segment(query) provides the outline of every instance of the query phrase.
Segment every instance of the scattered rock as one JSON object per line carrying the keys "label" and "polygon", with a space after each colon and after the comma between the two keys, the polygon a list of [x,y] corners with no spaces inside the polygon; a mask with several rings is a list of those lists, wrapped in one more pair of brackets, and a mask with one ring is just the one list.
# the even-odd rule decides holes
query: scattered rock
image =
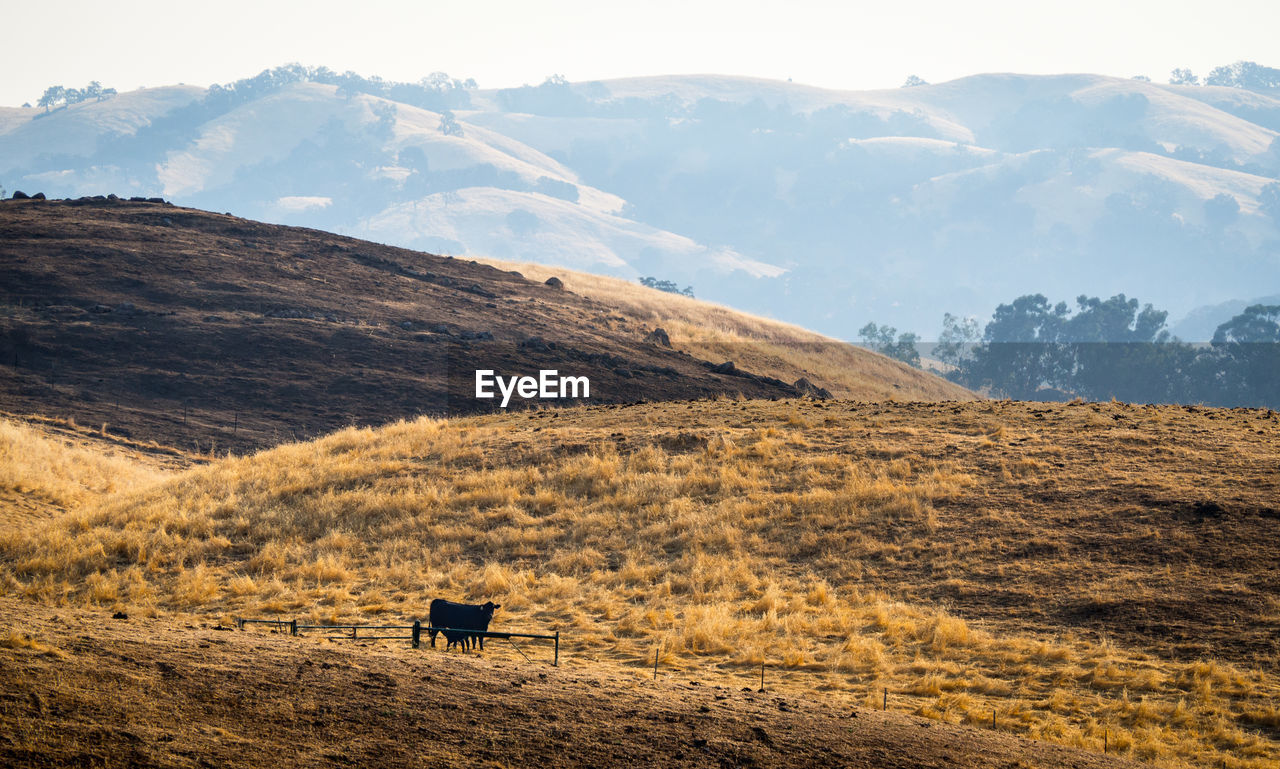
{"label": "scattered rock", "polygon": [[1194,503],[1193,508],[1194,513],[1203,518],[1208,517],[1216,518],[1222,516],[1227,510],[1216,502],[1212,501],[1202,500]]}
{"label": "scattered rock", "polygon": [[36,200],[45,200],[46,198],[43,192],[38,192],[31,196],[31,199]]}
{"label": "scattered rock", "polygon": [[89,308],[89,312],[100,314],[109,313],[113,312],[113,308],[107,305],[101,304],[96,304]]}
{"label": "scattered rock", "polygon": [[518,344],[521,349],[545,352],[555,349],[556,345],[554,342],[549,342],[540,337],[529,337]]}
{"label": "scattered rock", "polygon": [[711,371],[715,373],[730,375],[738,373],[738,371],[735,365],[732,361],[726,361],[726,362],[711,367]]}
{"label": "scattered rock", "polygon": [[462,340],[490,341],[494,339],[493,334],[489,331],[481,331],[463,330],[459,335]]}
{"label": "scattered rock", "polygon": [[30,199],[30,196],[24,192],[20,190],[15,190],[12,195],[10,199],[17,200],[23,200]]}
{"label": "scattered rock", "polygon": [[117,305],[115,309],[122,312],[131,312],[136,310],[136,307],[133,303],[125,302]]}
{"label": "scattered rock", "polygon": [[412,330],[414,326],[411,321],[406,320],[399,324],[402,329],[407,330]]}
{"label": "scattered rock", "polygon": [[667,332],[661,328],[656,328],[646,335],[644,342],[669,348],[672,346]]}
{"label": "scattered rock", "polygon": [[554,276],[549,278],[545,281],[545,285],[549,286],[553,288],[563,290],[564,288],[564,284],[562,280]]}
{"label": "scattered rock", "polygon": [[117,611],[112,615],[112,619],[121,620],[128,620],[128,615],[124,612]]}
{"label": "scattered rock", "polygon": [[698,450],[704,448],[709,444],[706,436],[688,432],[681,432],[674,435],[663,436],[660,440],[661,445],[669,451],[683,451]]}
{"label": "scattered rock", "polygon": [[818,399],[830,399],[832,396],[830,392],[824,388],[818,387],[806,378],[802,377],[794,382],[792,386],[801,397],[806,396]]}
{"label": "scattered rock", "polygon": [[432,333],[450,335],[451,332],[448,326],[444,324],[436,324],[430,329]]}
{"label": "scattered rock", "polygon": [[614,369],[614,373],[620,377],[629,379],[633,378],[634,374],[631,370],[624,368],[618,368]]}

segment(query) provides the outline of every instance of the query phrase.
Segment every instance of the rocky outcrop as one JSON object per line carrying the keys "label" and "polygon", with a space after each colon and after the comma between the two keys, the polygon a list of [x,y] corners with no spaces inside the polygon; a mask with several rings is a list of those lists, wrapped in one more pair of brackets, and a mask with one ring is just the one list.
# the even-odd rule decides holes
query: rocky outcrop
{"label": "rocky outcrop", "polygon": [[672,347],[669,337],[666,331],[661,328],[656,328],[648,333],[644,339],[645,343],[653,344],[659,346],[670,348]]}

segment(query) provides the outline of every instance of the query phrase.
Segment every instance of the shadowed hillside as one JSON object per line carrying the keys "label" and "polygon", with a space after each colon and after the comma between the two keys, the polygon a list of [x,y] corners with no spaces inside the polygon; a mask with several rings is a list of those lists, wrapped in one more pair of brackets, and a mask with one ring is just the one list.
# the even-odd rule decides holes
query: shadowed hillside
{"label": "shadowed hillside", "polygon": [[[644,340],[653,327],[623,308],[475,262],[377,245],[313,230],[269,225],[169,205],[104,200],[3,202],[0,206],[0,261],[5,271],[0,322],[0,409],[67,417],[120,434],[204,453],[263,446],[356,424],[380,423],[417,414],[468,413],[496,408],[495,402],[474,399],[474,370],[488,367],[504,375],[535,374],[543,368],[591,378],[591,402],[685,399],[725,394],[767,398],[796,396],[791,369],[748,368],[740,358],[733,370],[711,370],[731,357],[706,361]],[[862,393],[916,399],[973,397],[963,389],[836,342],[848,378],[866,383]]]}

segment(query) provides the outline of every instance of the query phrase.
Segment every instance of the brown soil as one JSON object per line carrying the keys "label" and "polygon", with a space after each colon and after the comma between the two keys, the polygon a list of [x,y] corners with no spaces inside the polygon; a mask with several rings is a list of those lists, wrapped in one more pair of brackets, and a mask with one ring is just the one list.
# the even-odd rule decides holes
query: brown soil
{"label": "brown soil", "polygon": [[211,626],[167,617],[115,619],[103,611],[46,607],[0,598],[0,764],[13,767],[90,766],[228,767],[295,766],[619,766],[1082,767],[1140,766],[1109,756],[896,713],[834,706],[820,698],[790,696],[662,675],[657,682],[594,670],[569,658],[558,668],[495,649],[467,655],[391,642],[338,642]]}

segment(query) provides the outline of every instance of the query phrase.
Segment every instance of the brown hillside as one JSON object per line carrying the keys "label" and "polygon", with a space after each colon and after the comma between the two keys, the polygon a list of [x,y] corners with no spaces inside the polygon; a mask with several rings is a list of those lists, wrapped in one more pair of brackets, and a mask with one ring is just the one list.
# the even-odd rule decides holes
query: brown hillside
{"label": "brown hillside", "polygon": [[590,377],[595,404],[698,398],[724,394],[767,398],[793,396],[796,390],[767,371],[717,373],[703,360],[643,341],[649,328],[602,302],[474,262],[393,248],[313,230],[270,225],[165,204],[82,199],[75,201],[6,201],[0,205],[0,254],[5,312],[0,321],[0,408],[11,412],[54,415],[199,452],[246,449],[326,432],[348,424],[380,423],[415,414],[457,414],[495,409],[495,402],[473,398],[475,368],[491,368],[505,375],[535,373],[543,367]]}

